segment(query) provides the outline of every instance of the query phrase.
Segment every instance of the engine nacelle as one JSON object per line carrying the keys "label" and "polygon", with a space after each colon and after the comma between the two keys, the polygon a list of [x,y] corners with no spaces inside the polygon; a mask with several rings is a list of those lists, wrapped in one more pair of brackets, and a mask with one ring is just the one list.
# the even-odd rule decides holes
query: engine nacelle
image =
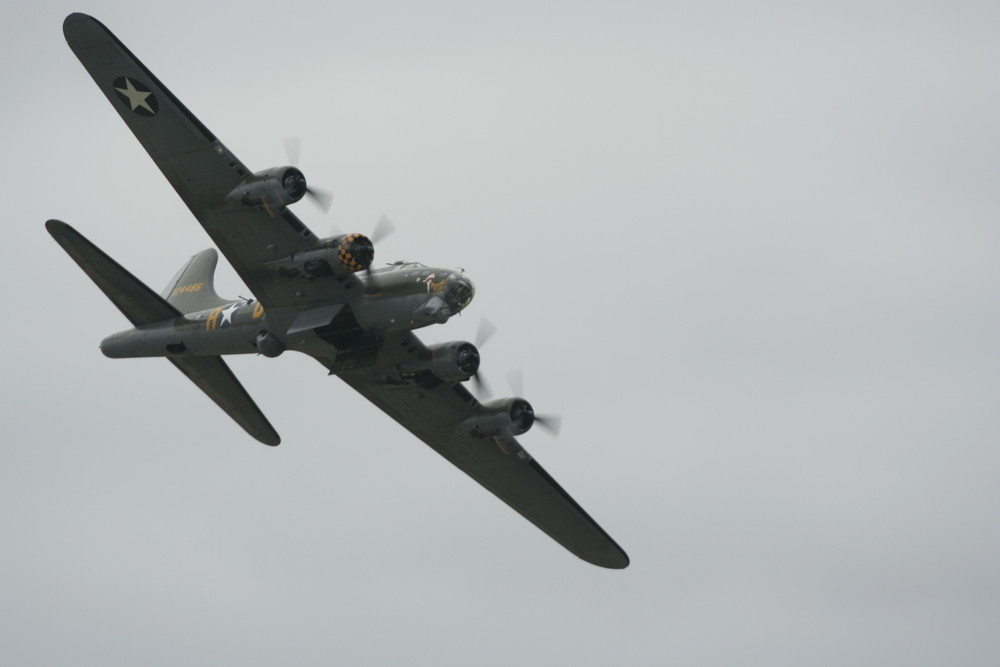
{"label": "engine nacelle", "polygon": [[228,194],[227,199],[234,204],[248,206],[262,206],[273,214],[288,205],[300,201],[307,192],[307,182],[301,171],[294,167],[286,166],[255,173],[245,179]]}
{"label": "engine nacelle", "polygon": [[481,405],[476,414],[460,423],[456,429],[459,433],[475,437],[516,436],[528,432],[535,420],[533,408],[524,398],[510,398],[491,401]]}
{"label": "engine nacelle", "polygon": [[374,258],[374,247],[370,239],[362,234],[354,233],[321,240],[317,247],[298,253],[286,258],[269,262],[266,265],[274,268],[281,277],[297,277],[316,278],[334,275],[342,275],[366,270],[371,264]]}
{"label": "engine nacelle", "polygon": [[433,345],[428,347],[432,355],[430,370],[441,379],[447,381],[464,381],[475,375],[479,368],[481,359],[478,349],[472,343],[460,341]]}
{"label": "engine nacelle", "polygon": [[420,379],[418,376],[430,373],[441,381],[460,382],[468,380],[478,371],[480,364],[480,355],[478,349],[471,343],[463,341],[456,341],[427,346],[429,355],[419,361],[401,366],[398,370],[404,379]]}

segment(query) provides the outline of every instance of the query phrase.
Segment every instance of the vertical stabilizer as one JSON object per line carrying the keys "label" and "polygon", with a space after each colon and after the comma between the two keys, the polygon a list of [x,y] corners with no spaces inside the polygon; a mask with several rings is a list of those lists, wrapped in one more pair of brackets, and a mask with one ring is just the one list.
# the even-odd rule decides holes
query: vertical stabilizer
{"label": "vertical stabilizer", "polygon": [[214,288],[214,274],[218,261],[218,252],[214,249],[207,249],[196,254],[182,267],[163,291],[162,296],[183,314],[215,308],[232,302],[234,300],[225,300],[218,296]]}

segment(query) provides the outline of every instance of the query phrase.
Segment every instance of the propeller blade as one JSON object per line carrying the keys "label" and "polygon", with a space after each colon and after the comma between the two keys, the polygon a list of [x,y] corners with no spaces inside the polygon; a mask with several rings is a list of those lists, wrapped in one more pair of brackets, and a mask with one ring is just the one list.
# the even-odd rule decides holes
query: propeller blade
{"label": "propeller blade", "polygon": [[[333,196],[330,192],[320,189],[312,187],[307,187],[306,193],[316,205],[320,208],[323,213],[327,213],[331,207]],[[284,141],[284,146],[288,162],[291,166],[298,167],[301,154],[301,139],[298,137],[287,137]]]}
{"label": "propeller blade", "polygon": [[383,214],[379,219],[374,228],[370,236],[370,238],[373,244],[377,243],[389,236],[395,231],[395,226],[389,218]]}
{"label": "propeller blade", "polygon": [[284,140],[284,145],[289,164],[298,167],[301,149],[301,139],[298,137],[289,137]]}
{"label": "propeller blade", "polygon": [[371,295],[377,294],[381,291],[380,287],[373,274],[371,266],[365,268],[363,272],[365,277],[364,286],[364,290],[366,294]]}
{"label": "propeller blade", "polygon": [[507,381],[514,395],[515,396],[519,397],[523,396],[523,372],[519,369],[517,369],[509,372],[506,376]]}
{"label": "propeller blade", "polygon": [[480,348],[496,333],[497,329],[495,325],[490,320],[483,318],[480,322],[476,335],[475,342],[475,347]]}
{"label": "propeller blade", "polygon": [[[538,414],[536,413],[534,417],[534,423],[538,424],[545,431],[554,436],[558,436],[561,428],[561,424],[562,420],[560,416],[551,414]],[[523,378],[523,373],[521,369],[516,369],[509,372],[506,377],[508,383],[514,395],[519,397],[523,396],[524,387]]]}
{"label": "propeller blade", "polygon": [[535,414],[535,423],[554,436],[558,436],[560,432],[562,419],[557,415],[541,415]]}
{"label": "propeller blade", "polygon": [[477,372],[472,377],[473,384],[475,385],[477,395],[483,400],[488,400],[492,397],[492,393],[481,372]]}
{"label": "propeller blade", "polygon": [[308,187],[306,193],[312,200],[322,211],[324,214],[328,212],[332,203],[333,195],[327,191],[311,187]]}

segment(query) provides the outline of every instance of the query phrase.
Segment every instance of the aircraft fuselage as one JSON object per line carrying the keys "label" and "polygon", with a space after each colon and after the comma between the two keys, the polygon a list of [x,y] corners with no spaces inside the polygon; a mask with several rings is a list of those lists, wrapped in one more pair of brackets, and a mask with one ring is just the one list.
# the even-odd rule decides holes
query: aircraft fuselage
{"label": "aircraft fuselage", "polygon": [[[429,267],[416,263],[397,263],[387,268],[360,275],[364,288],[339,310],[331,309],[317,315],[326,319],[297,329],[295,323],[281,317],[269,318],[262,302],[252,300],[239,300],[213,308],[185,314],[174,319],[141,326],[110,335],[101,342],[101,350],[107,357],[118,358],[188,355],[210,356],[236,354],[263,354],[275,356],[286,348],[314,354],[329,353],[363,345],[366,338],[381,336],[394,331],[413,330],[437,323],[443,323],[470,303],[475,291],[472,281],[462,271]],[[261,336],[273,339],[265,344]]]}

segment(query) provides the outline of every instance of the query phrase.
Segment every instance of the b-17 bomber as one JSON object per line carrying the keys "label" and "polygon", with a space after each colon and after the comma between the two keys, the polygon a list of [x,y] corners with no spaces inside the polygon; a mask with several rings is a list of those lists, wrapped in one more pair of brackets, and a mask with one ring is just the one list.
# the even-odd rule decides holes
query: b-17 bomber
{"label": "b-17 bomber", "polygon": [[[470,305],[476,287],[465,271],[400,261],[374,269],[374,245],[392,226],[384,217],[370,236],[356,232],[319,239],[289,208],[306,197],[323,204],[324,194],[311,188],[299,168],[287,165],[255,172],[248,168],[158,80],[114,34],[92,17],[74,12],[64,20],[63,31],[70,48],[218,248],[197,252],[158,295],[64,221],[48,220],[46,229],[133,325],[107,337],[100,343],[104,355],[114,358],[165,357],[256,440],[274,447],[281,441],[276,431],[225,363],[223,355],[254,354],[272,358],[291,350],[308,355],[579,558],[605,568],[627,568],[630,558],[516,440],[537,424],[554,430],[558,421],[536,414],[528,401],[520,397],[480,401],[464,384],[477,379],[481,360],[478,345],[465,340],[426,346],[413,331],[445,323]],[[213,286],[220,251],[255,297],[232,300],[220,297]]]}

